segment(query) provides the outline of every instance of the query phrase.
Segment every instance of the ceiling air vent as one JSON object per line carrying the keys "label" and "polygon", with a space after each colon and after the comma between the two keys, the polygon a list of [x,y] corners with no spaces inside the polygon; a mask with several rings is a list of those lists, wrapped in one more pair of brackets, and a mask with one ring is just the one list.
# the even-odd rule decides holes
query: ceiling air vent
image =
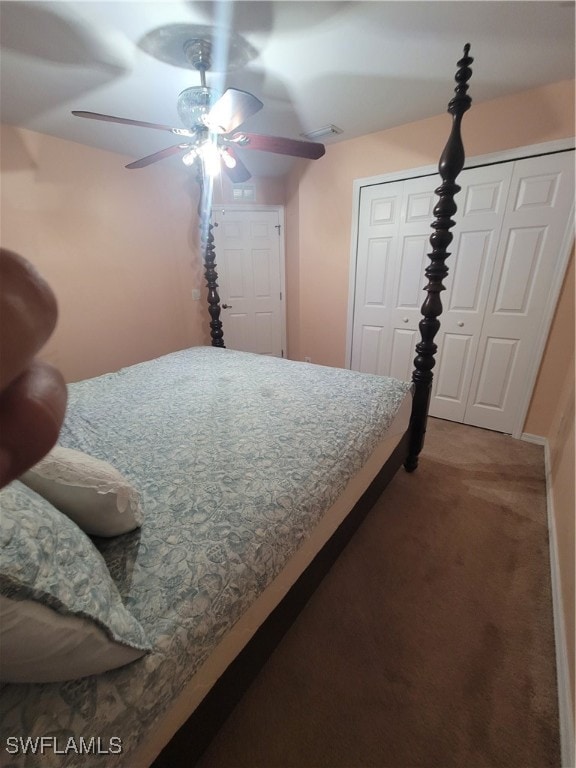
{"label": "ceiling air vent", "polygon": [[339,127],[332,124],[323,127],[300,135],[308,140],[315,141],[343,133],[343,129],[339,128]]}

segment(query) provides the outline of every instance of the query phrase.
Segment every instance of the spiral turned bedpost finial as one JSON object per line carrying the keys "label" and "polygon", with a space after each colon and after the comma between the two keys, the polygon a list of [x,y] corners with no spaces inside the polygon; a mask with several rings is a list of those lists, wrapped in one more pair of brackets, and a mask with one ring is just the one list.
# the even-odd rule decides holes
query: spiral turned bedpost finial
{"label": "spiral turned bedpost finial", "polygon": [[222,324],[220,320],[220,299],[218,291],[218,274],[216,270],[213,225],[210,220],[211,204],[211,193],[205,188],[202,162],[197,158],[196,163],[196,177],[199,188],[198,216],[199,220],[201,252],[205,269],[205,277],[208,290],[208,310],[211,318],[210,327],[211,345],[217,347],[224,347]]}
{"label": "spiral turned bedpost finial", "polygon": [[445,262],[450,254],[447,250],[453,238],[451,229],[455,224],[452,218],[458,209],[453,198],[460,189],[455,180],[464,166],[465,156],[461,135],[461,123],[463,115],[471,106],[471,98],[467,93],[469,80],[472,74],[470,67],[473,60],[469,55],[470,47],[468,42],[464,48],[464,55],[457,64],[455,96],[450,100],[447,111],[452,115],[452,129],[439,162],[439,173],[443,181],[435,191],[439,198],[433,211],[435,218],[431,225],[434,231],[430,237],[432,251],[428,255],[431,261],[425,272],[428,283],[425,288],[427,296],[421,308],[422,319],[419,324],[421,340],[416,346],[416,355],[412,380],[414,384],[414,397],[410,427],[409,453],[404,465],[408,472],[417,468],[419,454],[423,448],[430,399],[437,346],[434,339],[440,327],[439,317],[443,310],[440,294],[445,289],[443,281],[449,273]]}

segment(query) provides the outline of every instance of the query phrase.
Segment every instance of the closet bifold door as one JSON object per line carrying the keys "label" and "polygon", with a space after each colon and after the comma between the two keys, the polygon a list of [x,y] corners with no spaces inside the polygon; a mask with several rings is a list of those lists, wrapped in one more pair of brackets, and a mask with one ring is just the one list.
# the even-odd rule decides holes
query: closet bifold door
{"label": "closet bifold door", "polygon": [[437,337],[438,350],[436,372],[433,384],[430,415],[458,422],[466,422],[466,413],[484,322],[513,172],[512,162],[462,171],[459,179],[462,189],[457,198],[458,218],[451,247],[450,270],[443,299],[444,310],[441,327]]}
{"label": "closet bifold door", "polygon": [[[351,368],[362,372],[383,375],[391,375],[391,350],[394,334],[391,321],[391,313],[396,293],[393,275],[398,257],[398,243],[404,223],[403,218],[403,201],[405,181],[362,187],[359,214],[359,236],[356,266],[354,311]],[[412,326],[410,355],[406,358],[402,379],[410,380],[412,362],[416,341],[417,324],[420,318],[418,305],[418,316]],[[421,283],[425,272],[423,265],[419,273]],[[426,233],[429,238],[429,219]]]}
{"label": "closet bifold door", "polygon": [[[363,188],[361,195],[352,352],[352,369],[410,380],[419,333],[425,269],[430,248],[430,223],[437,200],[438,176],[430,175]],[[453,242],[450,247],[449,273],[442,299],[444,307],[440,329],[435,339],[438,349],[431,415],[458,421],[463,420],[496,251],[512,170],[509,163],[461,172],[459,180],[462,190],[456,197],[458,208]]]}
{"label": "closet bifold door", "polygon": [[519,160],[515,162],[495,260],[464,419],[465,423],[502,432],[513,432],[522,427],[519,423],[528,405],[538,365],[539,341],[548,318],[550,294],[559,265],[574,203],[574,151]]}
{"label": "closet bifold door", "polygon": [[[514,432],[526,409],[539,361],[538,339],[549,315],[549,300],[573,206],[574,186],[573,175],[574,151],[569,151],[467,169],[458,176],[461,190],[456,197],[458,209],[443,300],[441,327],[435,339],[438,346],[429,415],[504,432]],[[355,288],[351,368],[409,381],[417,339],[432,214],[438,177],[432,175],[364,187],[361,191]]]}

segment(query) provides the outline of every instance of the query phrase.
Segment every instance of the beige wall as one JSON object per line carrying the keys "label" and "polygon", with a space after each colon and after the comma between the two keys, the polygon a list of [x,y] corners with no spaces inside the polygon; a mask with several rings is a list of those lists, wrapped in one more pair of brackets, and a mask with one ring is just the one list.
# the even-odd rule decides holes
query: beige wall
{"label": "beige wall", "polygon": [[[3,246],[19,252],[33,262],[50,283],[57,296],[60,312],[57,329],[42,355],[60,368],[69,382],[90,377],[192,345],[210,343],[203,273],[199,253],[196,209],[198,190],[189,170],[161,163],[136,172],[124,169],[128,158],[10,126],[2,126],[0,165],[1,172],[0,201]],[[251,180],[257,202],[282,203],[284,195],[282,180]],[[231,185],[224,181],[215,183],[214,200],[227,203],[232,200]],[[192,288],[201,288],[201,301],[192,301]]]}
{"label": "beige wall", "polygon": [[156,166],[143,171],[125,171],[126,158],[33,132],[3,126],[1,141],[1,195],[2,245],[18,252],[33,262],[55,290],[59,306],[59,323],[42,356],[61,368],[68,382],[92,376],[192,345],[204,343],[207,326],[203,302],[191,302],[191,288],[202,285],[198,260],[194,212],[196,203],[185,177]]}
{"label": "beige wall", "polygon": [[[288,322],[289,356],[296,360],[308,356],[318,363],[342,367],[345,361],[353,180],[437,163],[449,131],[451,119],[447,114],[329,146],[325,158],[295,168],[287,184],[287,219],[290,223],[287,244],[287,283],[290,288]],[[565,612],[567,641],[574,675],[574,356],[574,262],[572,258],[558,304],[524,430],[548,438],[551,450],[554,510],[559,546],[559,563]],[[527,145],[574,137],[574,81],[565,81],[489,102],[473,104],[463,123],[464,144],[469,157]],[[474,95],[473,78],[470,92]]]}
{"label": "beige wall", "polygon": [[550,331],[525,428],[526,432],[543,436],[548,440],[550,452],[550,476],[564,614],[573,711],[575,707],[574,677],[575,673],[575,567],[574,556],[575,534],[575,394],[575,265],[573,251]]}
{"label": "beige wall", "polygon": [[537,381],[525,431],[546,437],[549,443],[550,455],[550,470],[554,518],[558,548],[560,575],[566,632],[573,712],[575,700],[574,682],[575,670],[575,578],[574,555],[575,533],[575,386],[575,268],[573,252],[566,274],[562,291],[557,306]]}
{"label": "beige wall", "polygon": [[568,655],[573,713],[575,709],[575,596],[574,546],[575,540],[575,510],[576,506],[574,476],[575,462],[575,416],[574,347],[572,347],[570,358],[572,370],[564,379],[556,404],[556,412],[548,434],[551,459],[551,474],[554,511],[558,548],[560,574]]}
{"label": "beige wall", "polygon": [[283,205],[285,200],[285,191],[284,186],[285,182],[283,178],[257,178],[253,177],[241,185],[235,185],[246,191],[250,191],[254,194],[254,199],[234,199],[233,194],[234,187],[226,176],[221,176],[216,179],[213,190],[213,200],[214,204],[234,205],[250,205],[254,204],[271,205]]}
{"label": "beige wall", "polygon": [[523,431],[530,434],[548,437],[550,433],[550,426],[555,418],[559,394],[566,379],[574,376],[574,362],[571,356],[574,350],[574,309],[575,263],[573,250],[567,269],[547,341]]}

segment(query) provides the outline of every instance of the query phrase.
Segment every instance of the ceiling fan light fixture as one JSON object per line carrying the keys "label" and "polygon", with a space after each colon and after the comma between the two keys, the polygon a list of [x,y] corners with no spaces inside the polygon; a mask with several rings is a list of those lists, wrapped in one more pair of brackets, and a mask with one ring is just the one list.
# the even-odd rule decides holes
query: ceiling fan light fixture
{"label": "ceiling fan light fixture", "polygon": [[213,89],[206,86],[194,86],[184,90],[179,94],[177,102],[177,112],[183,124],[190,130],[204,122],[204,118],[208,113],[212,104],[214,103],[216,94]]}
{"label": "ceiling fan light fixture", "polygon": [[198,155],[197,149],[193,149],[188,152],[182,157],[182,161],[185,165],[189,167],[193,165],[195,160]]}
{"label": "ceiling fan light fixture", "polygon": [[223,148],[220,151],[222,159],[227,168],[232,169],[236,167],[237,163],[236,159],[232,155],[227,149]]}
{"label": "ceiling fan light fixture", "polygon": [[198,147],[197,152],[201,159],[203,164],[205,173],[211,177],[219,176],[221,155],[217,144],[211,140],[207,140]]}
{"label": "ceiling fan light fixture", "polygon": [[[216,176],[223,169],[234,184],[250,179],[250,172],[234,151],[234,146],[314,160],[325,154],[325,146],[320,143],[275,136],[233,132],[264,106],[261,100],[247,91],[229,87],[221,95],[206,85],[206,71],[212,64],[212,38],[191,34],[191,27],[169,26],[155,31],[141,47],[161,60],[181,65],[181,58],[173,61],[171,57],[175,41],[179,44],[181,54],[185,54],[187,68],[195,68],[200,75],[201,84],[184,89],[178,96],[177,112],[185,128],[175,128],[171,126],[86,111],[72,111],[76,116],[165,131],[177,136],[186,137],[188,141],[162,149],[128,164],[127,169],[141,168],[179,153],[185,166],[194,166],[197,160],[201,162],[203,175]],[[338,133],[342,130],[332,125],[328,127],[328,133]],[[309,135],[325,135],[323,131]],[[235,62],[239,62],[241,57],[236,55]],[[235,53],[242,53],[239,47]]]}

